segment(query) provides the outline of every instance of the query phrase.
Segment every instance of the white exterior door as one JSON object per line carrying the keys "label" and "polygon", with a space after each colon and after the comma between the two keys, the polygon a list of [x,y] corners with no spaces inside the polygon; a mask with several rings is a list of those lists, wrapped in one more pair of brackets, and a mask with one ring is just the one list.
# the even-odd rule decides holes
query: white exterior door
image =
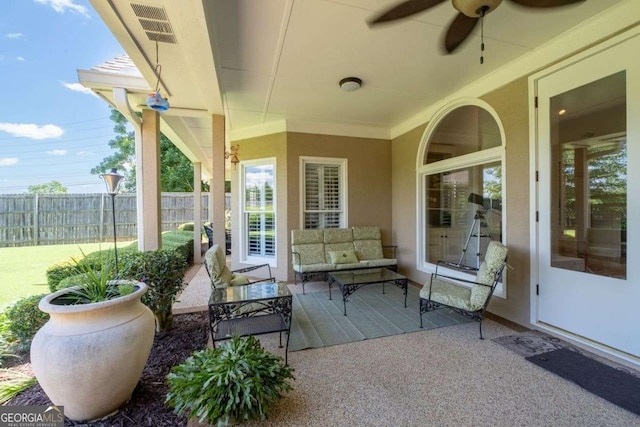
{"label": "white exterior door", "polygon": [[537,123],[538,213],[538,271],[537,322],[568,333],[579,339],[640,358],[640,74],[640,61],[636,58],[640,48],[640,36],[634,36],[591,55],[585,54],[580,61],[560,67],[534,81],[538,98]]}

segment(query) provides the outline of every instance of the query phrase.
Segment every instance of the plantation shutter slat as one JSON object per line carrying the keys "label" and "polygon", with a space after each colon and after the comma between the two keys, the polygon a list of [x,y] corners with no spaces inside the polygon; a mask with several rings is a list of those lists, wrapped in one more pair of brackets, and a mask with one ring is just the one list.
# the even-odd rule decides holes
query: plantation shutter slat
{"label": "plantation shutter slat", "polygon": [[323,164],[306,162],[304,169],[304,177],[305,195],[304,204],[305,208],[304,219],[304,227],[308,229],[331,228],[339,228],[342,224],[342,188],[341,177],[342,173],[340,165],[332,164]]}

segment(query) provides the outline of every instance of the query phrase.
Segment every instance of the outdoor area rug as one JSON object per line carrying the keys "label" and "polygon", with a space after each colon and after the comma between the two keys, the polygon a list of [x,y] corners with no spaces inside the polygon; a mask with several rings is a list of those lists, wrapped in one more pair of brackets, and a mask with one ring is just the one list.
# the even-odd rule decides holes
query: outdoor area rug
{"label": "outdoor area rug", "polygon": [[[419,288],[408,285],[407,308],[404,307],[404,295],[401,289],[391,284],[385,285],[385,294],[382,294],[382,284],[363,286],[350,296],[347,302],[347,316],[343,316],[343,303],[340,290],[336,286],[332,291],[333,300],[329,300],[329,290],[302,294],[293,294],[293,312],[289,350],[294,351],[310,348],[316,348],[405,333],[420,331],[419,300]],[[466,323],[470,320],[447,309],[441,309],[423,314],[423,330]]]}
{"label": "outdoor area rug", "polygon": [[526,357],[527,360],[576,384],[590,392],[599,396],[618,406],[636,414],[640,416],[640,379],[622,370],[606,365],[568,348],[560,348],[533,356]]}

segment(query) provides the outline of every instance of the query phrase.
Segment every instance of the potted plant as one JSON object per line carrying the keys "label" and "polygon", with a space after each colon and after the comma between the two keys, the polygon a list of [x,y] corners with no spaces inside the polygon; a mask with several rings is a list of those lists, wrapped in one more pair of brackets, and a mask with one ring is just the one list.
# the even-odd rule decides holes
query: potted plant
{"label": "potted plant", "polygon": [[294,379],[293,369],[285,365],[280,357],[266,351],[254,336],[248,337],[234,337],[214,349],[206,349],[195,352],[181,364],[174,367],[168,376],[169,392],[166,397],[166,403],[173,408],[178,415],[185,415],[198,418],[201,423],[205,421],[221,426],[253,420],[266,418],[269,408],[284,392],[292,390],[289,379]]}
{"label": "potted plant", "polygon": [[40,301],[39,308],[50,315],[49,321],[36,333],[31,346],[31,360],[33,371],[44,391],[55,405],[64,406],[65,415],[72,420],[90,420],[102,417],[111,413],[128,400],[142,373],[150,352],[154,337],[154,317],[150,309],[141,303],[141,299],[148,287],[142,282],[113,280],[112,269],[113,264],[105,260],[96,271],[82,262],[74,260],[81,278],[78,285],[49,294]]}

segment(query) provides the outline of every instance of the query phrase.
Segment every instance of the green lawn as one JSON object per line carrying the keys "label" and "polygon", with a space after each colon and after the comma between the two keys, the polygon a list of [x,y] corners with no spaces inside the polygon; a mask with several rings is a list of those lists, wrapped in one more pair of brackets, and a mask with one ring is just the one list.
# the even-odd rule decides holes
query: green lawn
{"label": "green lawn", "polygon": [[[81,249],[86,254],[102,249],[108,249],[112,247],[111,243],[92,243],[88,244],[55,245],[45,246],[36,246],[9,248],[0,248],[0,311],[9,303],[26,296],[49,292],[46,280],[46,270],[51,265],[68,259],[73,256],[81,256]],[[129,243],[123,241],[123,247]]]}

